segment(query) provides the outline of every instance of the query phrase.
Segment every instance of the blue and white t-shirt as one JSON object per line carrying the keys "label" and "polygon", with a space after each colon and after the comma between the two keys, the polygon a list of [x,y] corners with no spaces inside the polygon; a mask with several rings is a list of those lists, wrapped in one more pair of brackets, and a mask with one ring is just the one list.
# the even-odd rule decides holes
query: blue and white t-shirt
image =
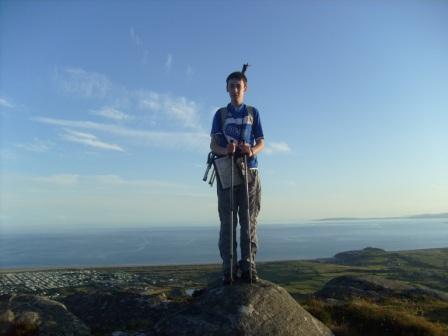
{"label": "blue and white t-shirt", "polygon": [[[211,135],[218,135],[218,144],[223,147],[226,147],[228,143],[232,140],[236,143],[244,141],[254,147],[257,139],[265,138],[264,137],[258,110],[254,107],[252,115],[248,114],[247,107],[244,103],[237,109],[231,104],[227,104],[227,115],[223,124],[219,110],[215,114],[212,125]],[[248,164],[249,168],[257,168],[257,159],[256,156],[250,158]]]}

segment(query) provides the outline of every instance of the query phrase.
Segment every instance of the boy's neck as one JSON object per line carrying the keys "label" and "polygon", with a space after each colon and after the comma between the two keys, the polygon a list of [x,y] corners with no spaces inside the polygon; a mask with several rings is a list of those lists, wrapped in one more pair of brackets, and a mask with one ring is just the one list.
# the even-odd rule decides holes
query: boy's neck
{"label": "boy's neck", "polygon": [[239,104],[232,102],[231,101],[231,105],[237,110],[241,108],[244,103],[243,102]]}

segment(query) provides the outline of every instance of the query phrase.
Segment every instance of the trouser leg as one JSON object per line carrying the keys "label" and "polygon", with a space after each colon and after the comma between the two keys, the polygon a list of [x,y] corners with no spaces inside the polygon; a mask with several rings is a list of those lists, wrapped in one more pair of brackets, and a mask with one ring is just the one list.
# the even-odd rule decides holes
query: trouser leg
{"label": "trouser leg", "polygon": [[[249,271],[250,267],[252,267],[252,271],[256,271],[255,258],[258,246],[258,241],[256,231],[257,216],[258,216],[260,210],[261,194],[261,185],[257,170],[249,170],[249,172],[252,176],[252,181],[249,185],[249,204],[247,204],[247,197],[245,187],[243,192],[238,193],[238,201],[240,205],[239,212],[239,216],[241,228],[240,235],[241,257],[240,265],[243,272]],[[249,206],[250,214],[250,218],[248,223],[247,216],[247,206]],[[249,250],[249,243],[251,248]]]}
{"label": "trouser leg", "polygon": [[236,274],[237,266],[237,246],[236,235],[237,219],[236,194],[236,187],[234,191],[234,199],[233,226],[231,230],[231,218],[230,211],[231,213],[230,196],[230,189],[222,189],[219,182],[217,187],[218,201],[218,208],[221,227],[220,225],[219,248],[220,253],[223,263],[223,270],[224,274],[230,274],[230,235],[233,234],[233,267],[234,275]]}

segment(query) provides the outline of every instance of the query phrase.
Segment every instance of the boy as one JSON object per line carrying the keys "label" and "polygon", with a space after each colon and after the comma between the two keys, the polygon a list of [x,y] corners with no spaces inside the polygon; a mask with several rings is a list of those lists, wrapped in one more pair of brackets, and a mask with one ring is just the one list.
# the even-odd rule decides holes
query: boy
{"label": "boy", "polygon": [[[248,159],[249,191],[249,207],[250,219],[248,223],[246,187],[244,183],[234,187],[233,199],[234,203],[233,210],[233,237],[236,237],[237,220],[239,217],[240,227],[241,258],[239,265],[241,272],[241,279],[245,282],[252,283],[258,280],[255,263],[255,257],[257,250],[256,221],[260,208],[261,186],[258,171],[258,164],[256,155],[264,149],[264,137],[258,110],[244,103],[244,97],[248,87],[245,72],[248,65],[246,64],[241,72],[233,72],[226,78],[226,89],[229,95],[231,102],[224,108],[219,109],[214,116],[211,133],[211,149],[216,155],[221,156],[231,155],[237,158],[246,155]],[[237,243],[233,238],[233,260],[232,271],[230,264],[231,255],[230,250],[231,219],[230,188],[223,189],[218,177],[217,189],[219,217],[221,225],[220,229],[219,248],[221,257],[223,261],[223,284],[232,284],[232,274],[237,274],[238,266],[236,262],[237,250]]]}

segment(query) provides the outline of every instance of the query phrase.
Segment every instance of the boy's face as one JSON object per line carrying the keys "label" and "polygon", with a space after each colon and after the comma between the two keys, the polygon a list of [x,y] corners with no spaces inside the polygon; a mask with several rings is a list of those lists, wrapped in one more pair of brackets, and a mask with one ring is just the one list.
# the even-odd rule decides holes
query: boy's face
{"label": "boy's face", "polygon": [[230,79],[227,84],[227,91],[229,94],[231,101],[232,104],[238,106],[242,104],[244,100],[244,95],[247,90],[247,84],[242,80],[234,79]]}

